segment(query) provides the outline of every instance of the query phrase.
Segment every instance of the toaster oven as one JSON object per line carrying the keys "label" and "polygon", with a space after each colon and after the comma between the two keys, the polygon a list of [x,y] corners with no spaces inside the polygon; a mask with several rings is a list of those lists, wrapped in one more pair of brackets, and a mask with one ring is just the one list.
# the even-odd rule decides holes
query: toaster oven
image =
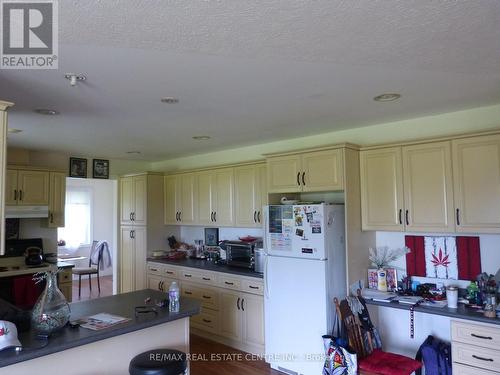
{"label": "toaster oven", "polygon": [[226,255],[226,259],[227,265],[237,267],[247,268],[250,269],[254,269],[255,260],[254,255],[254,248],[262,246],[262,241],[257,240],[257,241],[248,242],[240,241],[225,241]]}

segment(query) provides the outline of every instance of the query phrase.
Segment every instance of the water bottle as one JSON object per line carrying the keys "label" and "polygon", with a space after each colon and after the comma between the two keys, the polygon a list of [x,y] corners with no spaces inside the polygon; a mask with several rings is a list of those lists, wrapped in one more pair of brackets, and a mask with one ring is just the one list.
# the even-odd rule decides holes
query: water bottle
{"label": "water bottle", "polygon": [[179,301],[180,297],[180,293],[179,288],[176,282],[174,281],[170,284],[169,291],[169,311],[172,312],[179,312],[180,307],[180,303]]}

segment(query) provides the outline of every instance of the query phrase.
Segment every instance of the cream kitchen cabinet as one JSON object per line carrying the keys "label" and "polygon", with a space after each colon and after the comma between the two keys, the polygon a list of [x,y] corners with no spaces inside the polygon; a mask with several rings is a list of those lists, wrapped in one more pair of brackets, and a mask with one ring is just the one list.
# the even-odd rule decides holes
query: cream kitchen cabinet
{"label": "cream kitchen cabinet", "polygon": [[394,147],[363,151],[360,158],[362,218],[363,230],[378,230],[440,232],[454,232],[453,203],[453,195],[450,141],[439,142],[400,147]]}
{"label": "cream kitchen cabinet", "polygon": [[66,173],[58,172],[49,172],[49,216],[47,220],[47,226],[54,228],[60,227],[64,227],[65,223],[66,180]]}
{"label": "cream kitchen cabinet", "polygon": [[195,224],[197,217],[197,181],[196,176],[193,172],[184,174],[165,176],[164,180],[165,190],[164,203],[165,201],[164,214],[164,220],[165,224]]}
{"label": "cream kitchen cabinet", "polygon": [[121,228],[120,268],[120,292],[123,293],[143,289],[147,286],[146,273],[147,241],[146,232],[146,228],[142,226],[125,226]]}
{"label": "cream kitchen cabinet", "polygon": [[263,206],[267,204],[267,185],[266,181],[267,177],[265,164],[259,164],[255,165],[249,165],[235,168],[235,222],[236,226],[245,227],[262,227],[263,217]]}
{"label": "cream kitchen cabinet", "polygon": [[343,148],[333,149],[278,156],[269,156],[267,160],[267,169],[268,193],[304,192],[333,191],[343,190],[344,186],[343,175]]}
{"label": "cream kitchen cabinet", "polygon": [[220,298],[220,313],[221,321],[224,322],[220,330],[220,335],[226,338],[236,341],[242,341],[243,336],[242,333],[242,324],[243,316],[240,304],[241,300],[241,297],[239,292],[228,290],[222,290]]}
{"label": "cream kitchen cabinet", "polygon": [[49,205],[49,171],[18,169],[7,169],[6,182],[5,201],[6,205],[23,205],[27,206],[38,205]]}
{"label": "cream kitchen cabinet", "polygon": [[220,169],[210,170],[196,173],[197,181],[197,209],[198,217],[195,223],[205,225],[230,226],[234,225],[234,210],[233,206],[234,198],[234,173],[233,168],[224,168]]}
{"label": "cream kitchen cabinet", "polygon": [[454,189],[456,224],[456,232],[487,233],[500,233],[500,134],[452,140]]}
{"label": "cream kitchen cabinet", "polygon": [[[13,105],[13,103],[8,102],[0,100],[0,223],[4,223],[4,207],[6,203],[7,197],[6,190],[6,172],[5,167],[6,163],[7,141],[7,109]],[[3,239],[5,238],[5,225],[1,224],[0,227],[0,238]],[[4,255],[4,240],[0,240],[0,255]]]}
{"label": "cream kitchen cabinet", "polygon": [[148,193],[147,188],[148,184],[148,175],[135,175],[121,178],[120,181],[121,216],[121,225],[147,225],[147,199]]}

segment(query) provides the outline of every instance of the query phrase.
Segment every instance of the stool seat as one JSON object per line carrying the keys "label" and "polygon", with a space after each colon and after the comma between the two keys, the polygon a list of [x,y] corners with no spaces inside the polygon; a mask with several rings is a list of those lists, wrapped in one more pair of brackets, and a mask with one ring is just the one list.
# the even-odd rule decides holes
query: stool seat
{"label": "stool seat", "polygon": [[134,357],[129,364],[129,375],[179,375],[185,373],[187,366],[186,354],[180,351],[171,349],[156,349],[144,352]]}

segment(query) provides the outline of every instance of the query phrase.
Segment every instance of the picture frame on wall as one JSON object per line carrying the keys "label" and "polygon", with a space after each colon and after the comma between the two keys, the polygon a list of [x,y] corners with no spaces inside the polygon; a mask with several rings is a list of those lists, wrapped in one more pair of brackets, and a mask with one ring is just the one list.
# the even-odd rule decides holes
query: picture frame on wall
{"label": "picture frame on wall", "polygon": [[100,179],[109,179],[109,160],[99,159],[93,159],[93,178]]}
{"label": "picture frame on wall", "polygon": [[87,159],[82,158],[70,157],[69,174],[70,177],[81,178],[87,178]]}

